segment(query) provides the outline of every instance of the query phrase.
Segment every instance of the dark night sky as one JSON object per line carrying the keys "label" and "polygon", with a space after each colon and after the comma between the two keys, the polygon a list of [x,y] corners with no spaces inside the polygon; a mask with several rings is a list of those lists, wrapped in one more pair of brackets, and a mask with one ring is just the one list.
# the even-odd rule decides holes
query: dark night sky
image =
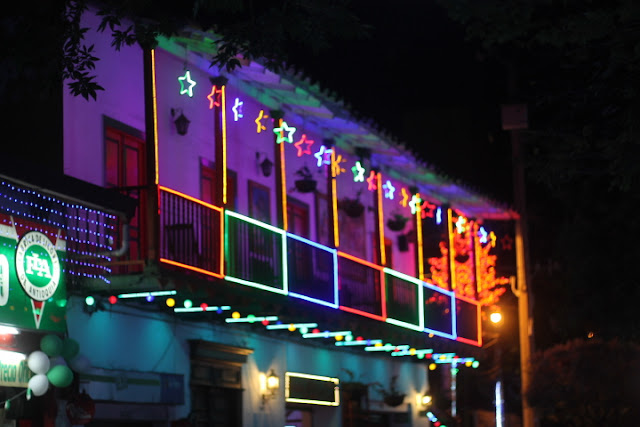
{"label": "dark night sky", "polygon": [[372,26],[369,38],[335,45],[319,54],[299,53],[295,56],[306,74],[350,104],[356,112],[372,119],[393,135],[412,146],[427,163],[435,166],[437,170],[498,201],[512,203],[510,147],[505,133],[500,130],[500,103],[504,101],[505,80],[500,66],[488,60],[482,60],[473,45],[464,39],[464,29],[450,20],[442,8],[430,1],[418,2],[407,0],[395,1],[392,8],[376,0],[366,2],[358,0],[353,2],[363,22]]}

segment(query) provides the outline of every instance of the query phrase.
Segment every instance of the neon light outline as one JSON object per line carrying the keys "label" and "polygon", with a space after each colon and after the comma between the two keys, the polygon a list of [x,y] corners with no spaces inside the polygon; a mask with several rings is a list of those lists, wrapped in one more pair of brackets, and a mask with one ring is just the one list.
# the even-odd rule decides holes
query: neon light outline
{"label": "neon light outline", "polygon": [[[286,142],[291,143],[293,142],[293,135],[296,131],[297,128],[288,126],[284,120],[280,119],[278,127],[273,129],[273,131],[277,136],[276,144],[279,144],[286,141]],[[284,137],[284,132],[288,133],[288,136]]]}
{"label": "neon light outline", "polygon": [[153,122],[154,132],[154,153],[155,171],[154,184],[158,186],[159,180],[159,157],[158,150],[159,146],[158,133],[158,125],[157,102],[156,70],[155,57],[155,49],[151,49],[151,64],[152,84],[153,112],[153,116],[154,124]]}
{"label": "neon light outline", "polygon": [[207,95],[207,99],[210,101],[209,106],[210,110],[214,108],[214,106],[221,107],[221,101],[220,101],[216,99],[216,95],[217,95],[221,94],[222,90],[221,89],[217,89],[217,85],[212,85],[211,93]]}
{"label": "neon light outline", "polygon": [[364,182],[365,178],[364,179],[364,174],[366,171],[366,169],[362,167],[361,162],[357,160],[355,164],[351,169],[354,175],[354,179],[353,177],[354,182]]}
{"label": "neon light outline", "polygon": [[[189,97],[193,97],[193,88],[196,84],[196,82],[195,81],[191,79],[190,72],[189,70],[186,70],[185,75],[177,78],[179,81],[181,86],[180,95],[188,94]],[[185,83],[184,85],[185,79],[189,83],[189,87],[185,90]]]}
{"label": "neon light outline", "polygon": [[205,307],[207,308],[203,310],[200,306],[196,307],[192,307],[188,308],[180,307],[174,308],[174,312],[178,313],[183,312],[194,312],[215,311],[220,311],[218,310],[226,311],[231,309],[231,307],[229,306],[211,306]]}
{"label": "neon light outline", "polygon": [[458,335],[456,329],[456,339],[457,341],[469,344],[480,347],[482,346],[482,335],[481,312],[481,306],[478,301],[460,295],[456,295],[455,299],[458,299],[476,306],[476,318],[477,328],[478,340],[474,340],[467,338],[462,337]]}
{"label": "neon light outline", "polygon": [[224,258],[222,255],[224,252],[224,230],[223,209],[214,205],[207,203],[178,191],[162,186],[158,186],[158,192],[163,191],[170,193],[206,207],[210,209],[218,211],[220,214],[220,253],[220,262],[219,266],[220,270],[219,272],[213,272],[193,266],[164,258],[160,258],[159,261],[176,266],[184,268],[209,275],[220,278],[224,278]]}
{"label": "neon light outline", "polygon": [[424,256],[422,224],[422,217],[421,212],[416,212],[416,236],[417,240],[416,245],[417,252],[418,270],[418,278],[423,281],[425,277],[424,268]]}
{"label": "neon light outline", "polygon": [[327,331],[323,332],[313,333],[308,333],[302,334],[302,337],[311,339],[312,338],[332,338],[338,336],[340,336],[353,335],[351,331],[335,331],[333,332]]}
{"label": "neon light outline", "polygon": [[424,304],[423,287],[421,286],[424,282],[416,278],[386,267],[383,268],[384,273],[417,285],[417,294],[418,322],[417,324],[413,324],[388,317],[386,318],[386,322],[410,329],[417,330],[421,332],[424,330]]}
{"label": "neon light outline", "polygon": [[176,295],[178,291],[172,290],[167,291],[154,291],[146,292],[126,293],[117,295],[117,298],[121,299],[132,298],[145,298],[148,296],[165,296]]}
{"label": "neon light outline", "polygon": [[291,233],[287,232],[286,236],[310,245],[327,252],[331,253],[333,262],[333,289],[334,301],[332,302],[322,300],[294,292],[289,292],[289,295],[322,305],[337,309],[339,305],[338,280],[338,275],[337,268],[338,270],[337,250]]}
{"label": "neon light outline", "polygon": [[[294,147],[296,147],[297,151],[297,156],[300,157],[304,154],[312,155],[310,148],[315,142],[316,141],[307,139],[306,134],[302,134],[301,139],[294,143]],[[301,146],[303,144],[307,144],[306,148],[302,149]]]}
{"label": "neon light outline", "polygon": [[412,196],[410,203],[409,201],[409,205],[411,209],[411,214],[414,215],[420,211],[420,205],[421,199],[419,193],[417,193]]}
{"label": "neon light outline", "polygon": [[338,220],[337,197],[337,183],[335,178],[331,178],[332,192],[332,197],[331,204],[332,202],[333,221],[333,225],[334,243],[336,248],[338,248],[340,243],[339,234]]}
{"label": "neon light outline", "polygon": [[450,286],[453,291],[456,287],[455,260],[454,240],[453,223],[453,215],[452,210],[450,207],[447,211],[447,227],[449,242],[448,254],[449,262],[450,282]]}
{"label": "neon light outline", "polygon": [[258,116],[254,121],[256,123],[257,127],[257,132],[258,134],[267,129],[265,125],[264,124],[263,125],[261,119],[265,119],[270,117],[268,115],[264,114],[264,110],[261,109]]}
{"label": "neon light outline", "polygon": [[376,178],[377,176],[376,172],[372,170],[369,175],[369,176],[366,180],[368,187],[367,186],[368,191],[373,191],[377,189],[377,182]]}
{"label": "neon light outline", "polygon": [[[287,254],[286,232],[278,228],[254,219],[229,210],[224,210],[225,218],[225,224],[229,216],[255,225],[274,232],[275,233],[280,234],[282,246],[282,272],[283,276],[282,283],[283,289],[273,287],[259,283],[237,278],[233,276],[225,275],[223,279],[234,282],[280,294],[287,295],[288,291],[287,287],[288,279]],[[225,225],[225,240],[225,254],[228,259],[229,244],[228,243],[229,237],[227,231],[229,227]]]}
{"label": "neon light outline", "polygon": [[[283,144],[279,144],[280,166],[281,188],[281,201],[283,228],[286,231],[288,228],[288,216],[287,203],[286,180],[286,166],[284,146]],[[280,123],[284,123],[281,119]]]}
{"label": "neon light outline", "polygon": [[340,251],[338,251],[337,255],[372,268],[378,270],[380,274],[381,302],[381,311],[382,315],[378,315],[366,312],[345,306],[340,305],[339,309],[356,314],[358,314],[384,322],[386,318],[386,283],[384,275],[384,268],[368,261],[359,258]]}
{"label": "neon light outline", "polygon": [[282,324],[266,325],[266,329],[271,330],[288,329],[292,325],[297,329],[303,327],[311,328],[315,328],[319,325],[316,323],[294,323],[292,324]]}
{"label": "neon light outline", "polygon": [[[295,403],[301,403],[314,404],[326,406],[339,406],[340,402],[339,395],[340,391],[339,386],[339,379],[335,378],[291,372],[285,372],[285,401]],[[295,377],[311,379],[321,381],[332,382],[336,385],[334,388],[334,401],[332,402],[309,399],[290,398],[290,377]]]}
{"label": "neon light outline", "polygon": [[[223,193],[223,199],[222,201],[223,205],[227,205],[227,194],[228,196],[227,187],[228,183],[227,172],[227,130],[226,107],[226,86],[223,85],[220,90],[221,90],[221,96],[222,134],[222,157]],[[223,272],[224,270],[224,264],[221,256],[221,267],[220,271]]]}
{"label": "neon light outline", "polygon": [[378,172],[377,177],[377,205],[379,238],[380,256],[380,261],[382,266],[387,265],[386,256],[385,238],[384,231],[384,215],[382,195],[382,188],[381,184],[382,178],[382,174]]}
{"label": "neon light outline", "polygon": [[278,320],[278,316],[253,316],[255,317],[233,318],[226,318],[225,321],[227,323],[250,323],[261,322],[265,320],[270,321],[276,321]]}
{"label": "neon light outline", "polygon": [[331,165],[332,177],[336,177],[345,172],[345,169],[340,166],[340,162],[341,163],[347,162],[346,161],[340,153],[337,157],[336,159],[335,155],[331,155]]}
{"label": "neon light outline", "polygon": [[335,342],[336,347],[337,346],[354,346],[363,345],[367,346],[373,344],[382,343],[383,341],[379,339],[375,339],[371,340],[372,339],[368,340],[363,340],[343,341],[339,341]]}
{"label": "neon light outline", "polygon": [[439,225],[442,223],[442,211],[441,207],[438,207],[436,210],[435,221],[436,219],[436,224]]}
{"label": "neon light outline", "polygon": [[391,200],[394,200],[394,196],[395,188],[392,184],[390,180],[387,180],[385,184],[381,186],[383,188],[385,192],[385,196],[384,197]]}
{"label": "neon light outline", "polygon": [[236,97],[234,102],[234,106],[232,107],[232,111],[234,114],[234,121],[238,121],[239,119],[244,117],[244,115],[242,111],[242,109],[244,102],[239,100],[240,99]]}
{"label": "neon light outline", "polygon": [[404,187],[401,189],[402,198],[399,203],[400,204],[404,207],[407,207],[407,203],[409,198],[409,195]]}

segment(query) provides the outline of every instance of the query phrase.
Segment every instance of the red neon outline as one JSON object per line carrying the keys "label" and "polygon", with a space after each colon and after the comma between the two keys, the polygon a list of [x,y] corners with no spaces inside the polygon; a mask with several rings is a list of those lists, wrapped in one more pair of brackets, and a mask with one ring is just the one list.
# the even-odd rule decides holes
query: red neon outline
{"label": "red neon outline", "polygon": [[176,190],[174,190],[164,186],[159,186],[159,189],[185,198],[189,200],[218,211],[222,213],[223,209],[222,208],[208,203],[200,200],[191,196],[187,195]]}
{"label": "red neon outline", "polygon": [[384,267],[378,265],[340,251],[337,251],[337,255],[361,264],[370,267],[379,271],[380,275],[381,306],[382,316],[377,315],[365,312],[344,306],[338,306],[339,309],[368,317],[385,322],[386,322],[386,280],[384,271]]}
{"label": "red neon outline", "polygon": [[351,308],[344,306],[338,306],[339,309],[345,311],[360,315],[362,316],[371,318],[382,322],[386,322],[386,318],[373,314],[359,310]]}
{"label": "red neon outline", "polygon": [[[202,272],[206,274],[214,275],[215,277],[224,278],[224,214],[224,210],[219,207],[200,200],[175,190],[162,186],[158,186],[158,192],[163,191],[173,194],[199,204],[208,208],[218,211],[220,214],[220,236],[219,240],[220,244],[220,272],[221,276],[217,276],[217,273],[212,273],[207,270],[197,269],[197,267],[192,267],[173,261],[161,259],[161,261],[178,266]],[[162,197],[158,197],[159,202]],[[158,211],[160,215],[160,205]]]}
{"label": "red neon outline", "polygon": [[459,342],[478,343],[473,345],[482,346],[482,334],[481,311],[481,306],[480,302],[464,296],[459,295],[455,295],[455,298],[472,304],[476,306],[476,315],[478,339],[477,342],[463,337],[459,337],[456,330],[456,340],[461,341]]}
{"label": "red neon outline", "polygon": [[160,258],[161,262],[180,267],[208,275],[222,279],[224,278],[224,275],[206,270],[196,267],[170,260],[164,258]]}

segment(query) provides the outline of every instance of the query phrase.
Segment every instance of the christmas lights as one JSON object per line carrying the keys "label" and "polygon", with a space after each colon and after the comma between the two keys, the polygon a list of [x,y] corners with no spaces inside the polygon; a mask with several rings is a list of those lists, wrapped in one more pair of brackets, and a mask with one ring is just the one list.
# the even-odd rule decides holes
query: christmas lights
{"label": "christmas lights", "polygon": [[385,184],[381,187],[383,188],[385,193],[384,197],[393,201],[394,197],[395,188],[392,184],[390,180],[387,180]]}
{"label": "christmas lights", "polygon": [[[180,95],[187,94],[189,97],[193,97],[193,88],[197,83],[191,79],[190,71],[186,69],[185,75],[178,78],[181,87],[180,91]],[[184,85],[186,81],[187,85]]]}
{"label": "christmas lights", "polygon": [[369,176],[366,180],[367,184],[367,188],[369,191],[373,191],[377,189],[377,176],[376,172],[372,170],[369,175]]}
{"label": "christmas lights", "polygon": [[267,129],[265,125],[262,122],[263,119],[266,119],[270,117],[264,113],[264,110],[260,110],[258,117],[254,120],[257,126],[257,133],[261,133],[263,131]]}
{"label": "christmas lights", "polygon": [[332,149],[328,149],[323,145],[322,145],[319,150],[319,151],[314,154],[314,156],[317,160],[317,166],[320,167],[324,164],[325,165],[330,165],[331,163],[331,158],[333,151]]}
{"label": "christmas lights", "polygon": [[238,121],[239,119],[244,117],[242,110],[243,106],[243,101],[240,101],[239,98],[235,98],[234,104],[232,108],[232,111],[234,115],[234,121]]}
{"label": "christmas lights", "polygon": [[221,98],[222,90],[220,89],[215,85],[213,85],[211,91],[207,96],[207,98],[209,101],[209,109],[213,109],[215,107],[221,107]]}
{"label": "christmas lights", "polygon": [[[311,147],[314,143],[315,141],[307,138],[306,134],[302,134],[301,139],[294,143],[294,147],[296,147],[297,151],[297,156],[301,158],[303,154],[306,154],[311,155]],[[305,145],[304,149],[301,145]]]}
{"label": "christmas lights", "polygon": [[[284,142],[293,143],[293,135],[296,131],[296,127],[289,127],[285,121],[281,120],[279,126],[273,129],[273,131],[277,136],[276,142],[279,144]],[[284,136],[286,132],[287,136]]]}
{"label": "christmas lights", "polygon": [[354,182],[364,182],[365,178],[364,177],[365,172],[366,172],[365,168],[363,168],[360,161],[356,161],[355,165],[351,168],[352,171],[354,175],[354,179],[353,177]]}

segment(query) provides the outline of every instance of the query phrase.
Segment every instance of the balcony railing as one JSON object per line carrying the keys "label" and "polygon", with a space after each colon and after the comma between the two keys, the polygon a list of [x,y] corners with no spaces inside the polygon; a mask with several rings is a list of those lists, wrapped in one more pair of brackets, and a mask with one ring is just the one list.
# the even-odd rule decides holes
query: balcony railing
{"label": "balcony railing", "polygon": [[164,263],[188,269],[236,283],[309,301],[403,327],[475,345],[481,345],[480,306],[477,301],[462,297],[424,281],[325,246],[240,214],[208,204],[167,188],[160,187],[160,218],[161,240],[160,260]]}

